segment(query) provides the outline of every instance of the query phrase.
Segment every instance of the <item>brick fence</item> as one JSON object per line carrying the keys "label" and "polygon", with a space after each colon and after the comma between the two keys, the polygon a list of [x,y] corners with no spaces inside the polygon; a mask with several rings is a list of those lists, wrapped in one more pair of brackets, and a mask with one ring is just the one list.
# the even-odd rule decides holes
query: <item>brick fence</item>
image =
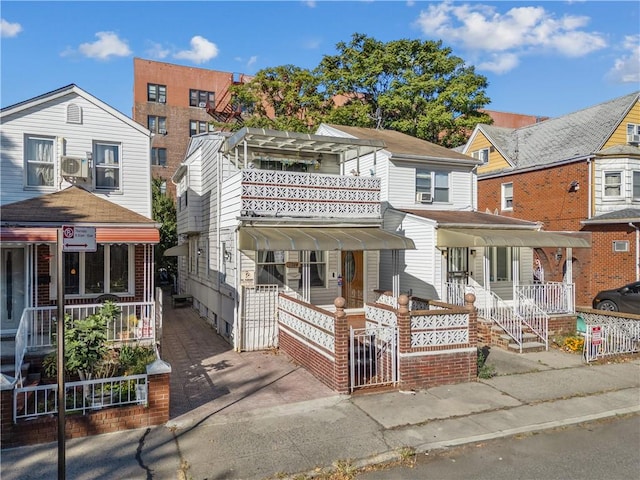
{"label": "brick fence", "polygon": [[[67,439],[164,424],[169,420],[170,394],[170,366],[161,360],[157,360],[147,367],[148,383],[148,405],[134,405],[106,408],[85,414],[69,413],[65,415],[65,431]],[[25,445],[57,441],[58,423],[57,415],[44,416],[29,420],[21,420],[13,423],[13,387],[0,390],[0,406],[1,426],[0,435],[1,449]]]}

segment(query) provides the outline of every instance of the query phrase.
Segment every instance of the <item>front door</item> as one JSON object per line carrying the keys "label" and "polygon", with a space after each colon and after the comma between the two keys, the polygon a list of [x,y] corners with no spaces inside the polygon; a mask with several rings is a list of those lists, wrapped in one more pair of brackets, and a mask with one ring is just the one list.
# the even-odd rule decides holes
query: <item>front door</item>
{"label": "front door", "polygon": [[345,298],[346,302],[345,308],[362,308],[364,305],[364,287],[363,251],[342,251],[342,276],[343,282],[341,295]]}
{"label": "front door", "polygon": [[448,249],[447,274],[449,283],[468,284],[468,248],[453,247]]}
{"label": "front door", "polygon": [[4,333],[16,332],[25,304],[25,252],[24,248],[15,248],[0,248],[0,262],[0,330]]}

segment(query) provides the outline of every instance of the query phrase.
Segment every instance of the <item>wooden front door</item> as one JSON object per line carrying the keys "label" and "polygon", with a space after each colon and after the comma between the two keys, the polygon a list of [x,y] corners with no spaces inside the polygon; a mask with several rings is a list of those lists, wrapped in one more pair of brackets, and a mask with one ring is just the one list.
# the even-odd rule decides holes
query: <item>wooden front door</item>
{"label": "wooden front door", "polygon": [[342,274],[343,282],[341,295],[346,299],[346,308],[362,308],[364,305],[364,282],[363,255],[363,251],[343,251],[341,256],[342,260]]}

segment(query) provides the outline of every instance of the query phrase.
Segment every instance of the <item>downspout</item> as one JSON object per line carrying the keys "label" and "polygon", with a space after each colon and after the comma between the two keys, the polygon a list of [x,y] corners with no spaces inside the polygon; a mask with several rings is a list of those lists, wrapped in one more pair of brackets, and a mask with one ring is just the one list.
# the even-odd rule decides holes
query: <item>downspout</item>
{"label": "downspout", "polygon": [[636,255],[636,281],[640,281],[640,227],[638,227],[631,222],[627,224],[636,230],[635,257]]}
{"label": "downspout", "polygon": [[592,215],[592,197],[593,193],[592,186],[592,163],[591,158],[587,158],[588,182],[588,206],[587,219],[591,219]]}

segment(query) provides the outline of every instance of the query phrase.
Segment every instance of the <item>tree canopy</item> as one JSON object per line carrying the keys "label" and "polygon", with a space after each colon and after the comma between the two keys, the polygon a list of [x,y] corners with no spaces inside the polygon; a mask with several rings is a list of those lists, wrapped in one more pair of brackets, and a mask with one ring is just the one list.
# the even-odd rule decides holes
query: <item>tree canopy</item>
{"label": "tree canopy", "polygon": [[468,66],[441,42],[403,39],[384,43],[366,35],[355,33],[349,43],[341,42],[336,45],[337,54],[324,56],[318,66],[311,71],[290,65],[265,69],[259,72],[250,83],[233,87],[237,100],[256,105],[255,114],[246,121],[245,125],[307,132],[314,131],[321,122],[355,126],[392,129],[445,146],[452,147],[464,143],[469,133],[477,123],[491,123],[490,117],[477,111],[491,102],[485,93],[488,83],[485,77],[476,73],[473,66]]}
{"label": "tree canopy", "polygon": [[163,255],[165,250],[177,244],[177,216],[175,204],[172,198],[162,193],[161,187],[164,180],[156,176],[152,181],[152,218],[161,224],[160,229],[160,240],[155,249],[155,262],[157,271],[162,268],[166,269],[169,274],[174,275],[178,272],[175,257],[164,257]]}

